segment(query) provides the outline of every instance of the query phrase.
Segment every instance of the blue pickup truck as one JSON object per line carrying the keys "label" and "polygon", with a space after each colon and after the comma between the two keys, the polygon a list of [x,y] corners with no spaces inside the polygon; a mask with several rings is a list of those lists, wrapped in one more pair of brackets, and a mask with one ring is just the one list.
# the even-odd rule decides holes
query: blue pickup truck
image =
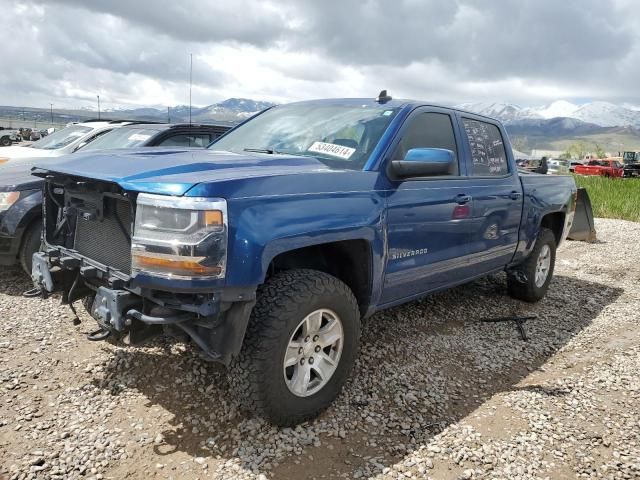
{"label": "blue pickup truck", "polygon": [[280,425],[293,425],[314,417],[333,401],[348,377],[358,351],[361,321],[378,311],[497,272],[506,271],[509,295],[531,303],[543,298],[553,274],[556,248],[567,236],[575,211],[576,187],[571,177],[518,173],[505,128],[496,120],[457,110],[382,95],[375,99],[337,99],[303,102],[273,107],[245,122],[202,151],[145,150],[81,153],[53,168],[36,168],[33,173],[44,178],[44,251],[34,254],[32,278],[42,292],[62,291],[65,302],[81,300],[99,325],[90,340],[119,339],[133,345],[169,328],[194,341],[209,359],[227,364],[231,391],[251,410]]}

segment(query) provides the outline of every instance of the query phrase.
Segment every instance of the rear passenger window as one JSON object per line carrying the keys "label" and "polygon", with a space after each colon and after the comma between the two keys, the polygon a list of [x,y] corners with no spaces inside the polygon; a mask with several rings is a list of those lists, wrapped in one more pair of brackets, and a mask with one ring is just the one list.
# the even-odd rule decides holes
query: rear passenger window
{"label": "rear passenger window", "polygon": [[203,148],[210,143],[211,139],[209,134],[178,134],[180,135],[175,135],[168,138],[159,143],[158,146],[183,147],[199,147]]}
{"label": "rear passenger window", "polygon": [[408,150],[415,148],[441,148],[451,150],[456,158],[456,161],[450,175],[458,175],[457,149],[456,144],[451,117],[446,114],[430,112],[426,112],[416,115],[409,119],[409,124],[405,130],[393,156],[393,160],[400,160],[404,158]]}
{"label": "rear passenger window", "polygon": [[495,125],[475,120],[463,118],[464,126],[470,147],[472,162],[472,168],[471,175],[478,176],[503,176],[509,173],[508,163],[503,141],[500,131]]}

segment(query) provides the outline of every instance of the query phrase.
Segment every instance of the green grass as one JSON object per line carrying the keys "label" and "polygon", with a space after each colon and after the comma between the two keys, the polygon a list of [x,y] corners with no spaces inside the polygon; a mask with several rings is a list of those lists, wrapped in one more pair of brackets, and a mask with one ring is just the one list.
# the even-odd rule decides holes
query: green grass
{"label": "green grass", "polygon": [[586,188],[590,198],[595,217],[599,217],[621,219],[640,222],[640,179],[612,179],[603,177],[591,176],[592,177],[574,175],[576,184],[580,187]]}

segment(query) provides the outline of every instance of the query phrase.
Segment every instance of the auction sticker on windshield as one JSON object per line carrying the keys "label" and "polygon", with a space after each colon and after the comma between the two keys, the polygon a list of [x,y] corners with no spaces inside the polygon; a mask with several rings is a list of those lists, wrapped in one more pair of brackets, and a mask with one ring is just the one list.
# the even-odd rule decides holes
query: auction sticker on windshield
{"label": "auction sticker on windshield", "polygon": [[340,145],[330,143],[320,142],[314,142],[308,149],[308,151],[314,152],[337,157],[344,159],[348,159],[355,153],[355,149]]}

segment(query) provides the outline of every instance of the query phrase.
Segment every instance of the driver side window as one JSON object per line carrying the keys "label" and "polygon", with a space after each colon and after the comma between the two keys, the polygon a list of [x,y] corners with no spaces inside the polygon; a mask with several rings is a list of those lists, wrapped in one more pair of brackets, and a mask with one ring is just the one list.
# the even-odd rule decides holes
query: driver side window
{"label": "driver side window", "polygon": [[452,121],[448,114],[431,112],[425,112],[414,116],[409,119],[409,123],[403,133],[402,137],[395,150],[392,158],[395,160],[402,160],[410,149],[417,148],[440,148],[450,150],[454,153],[456,161],[453,165],[449,175],[455,176],[459,175],[458,160],[457,150]]}

